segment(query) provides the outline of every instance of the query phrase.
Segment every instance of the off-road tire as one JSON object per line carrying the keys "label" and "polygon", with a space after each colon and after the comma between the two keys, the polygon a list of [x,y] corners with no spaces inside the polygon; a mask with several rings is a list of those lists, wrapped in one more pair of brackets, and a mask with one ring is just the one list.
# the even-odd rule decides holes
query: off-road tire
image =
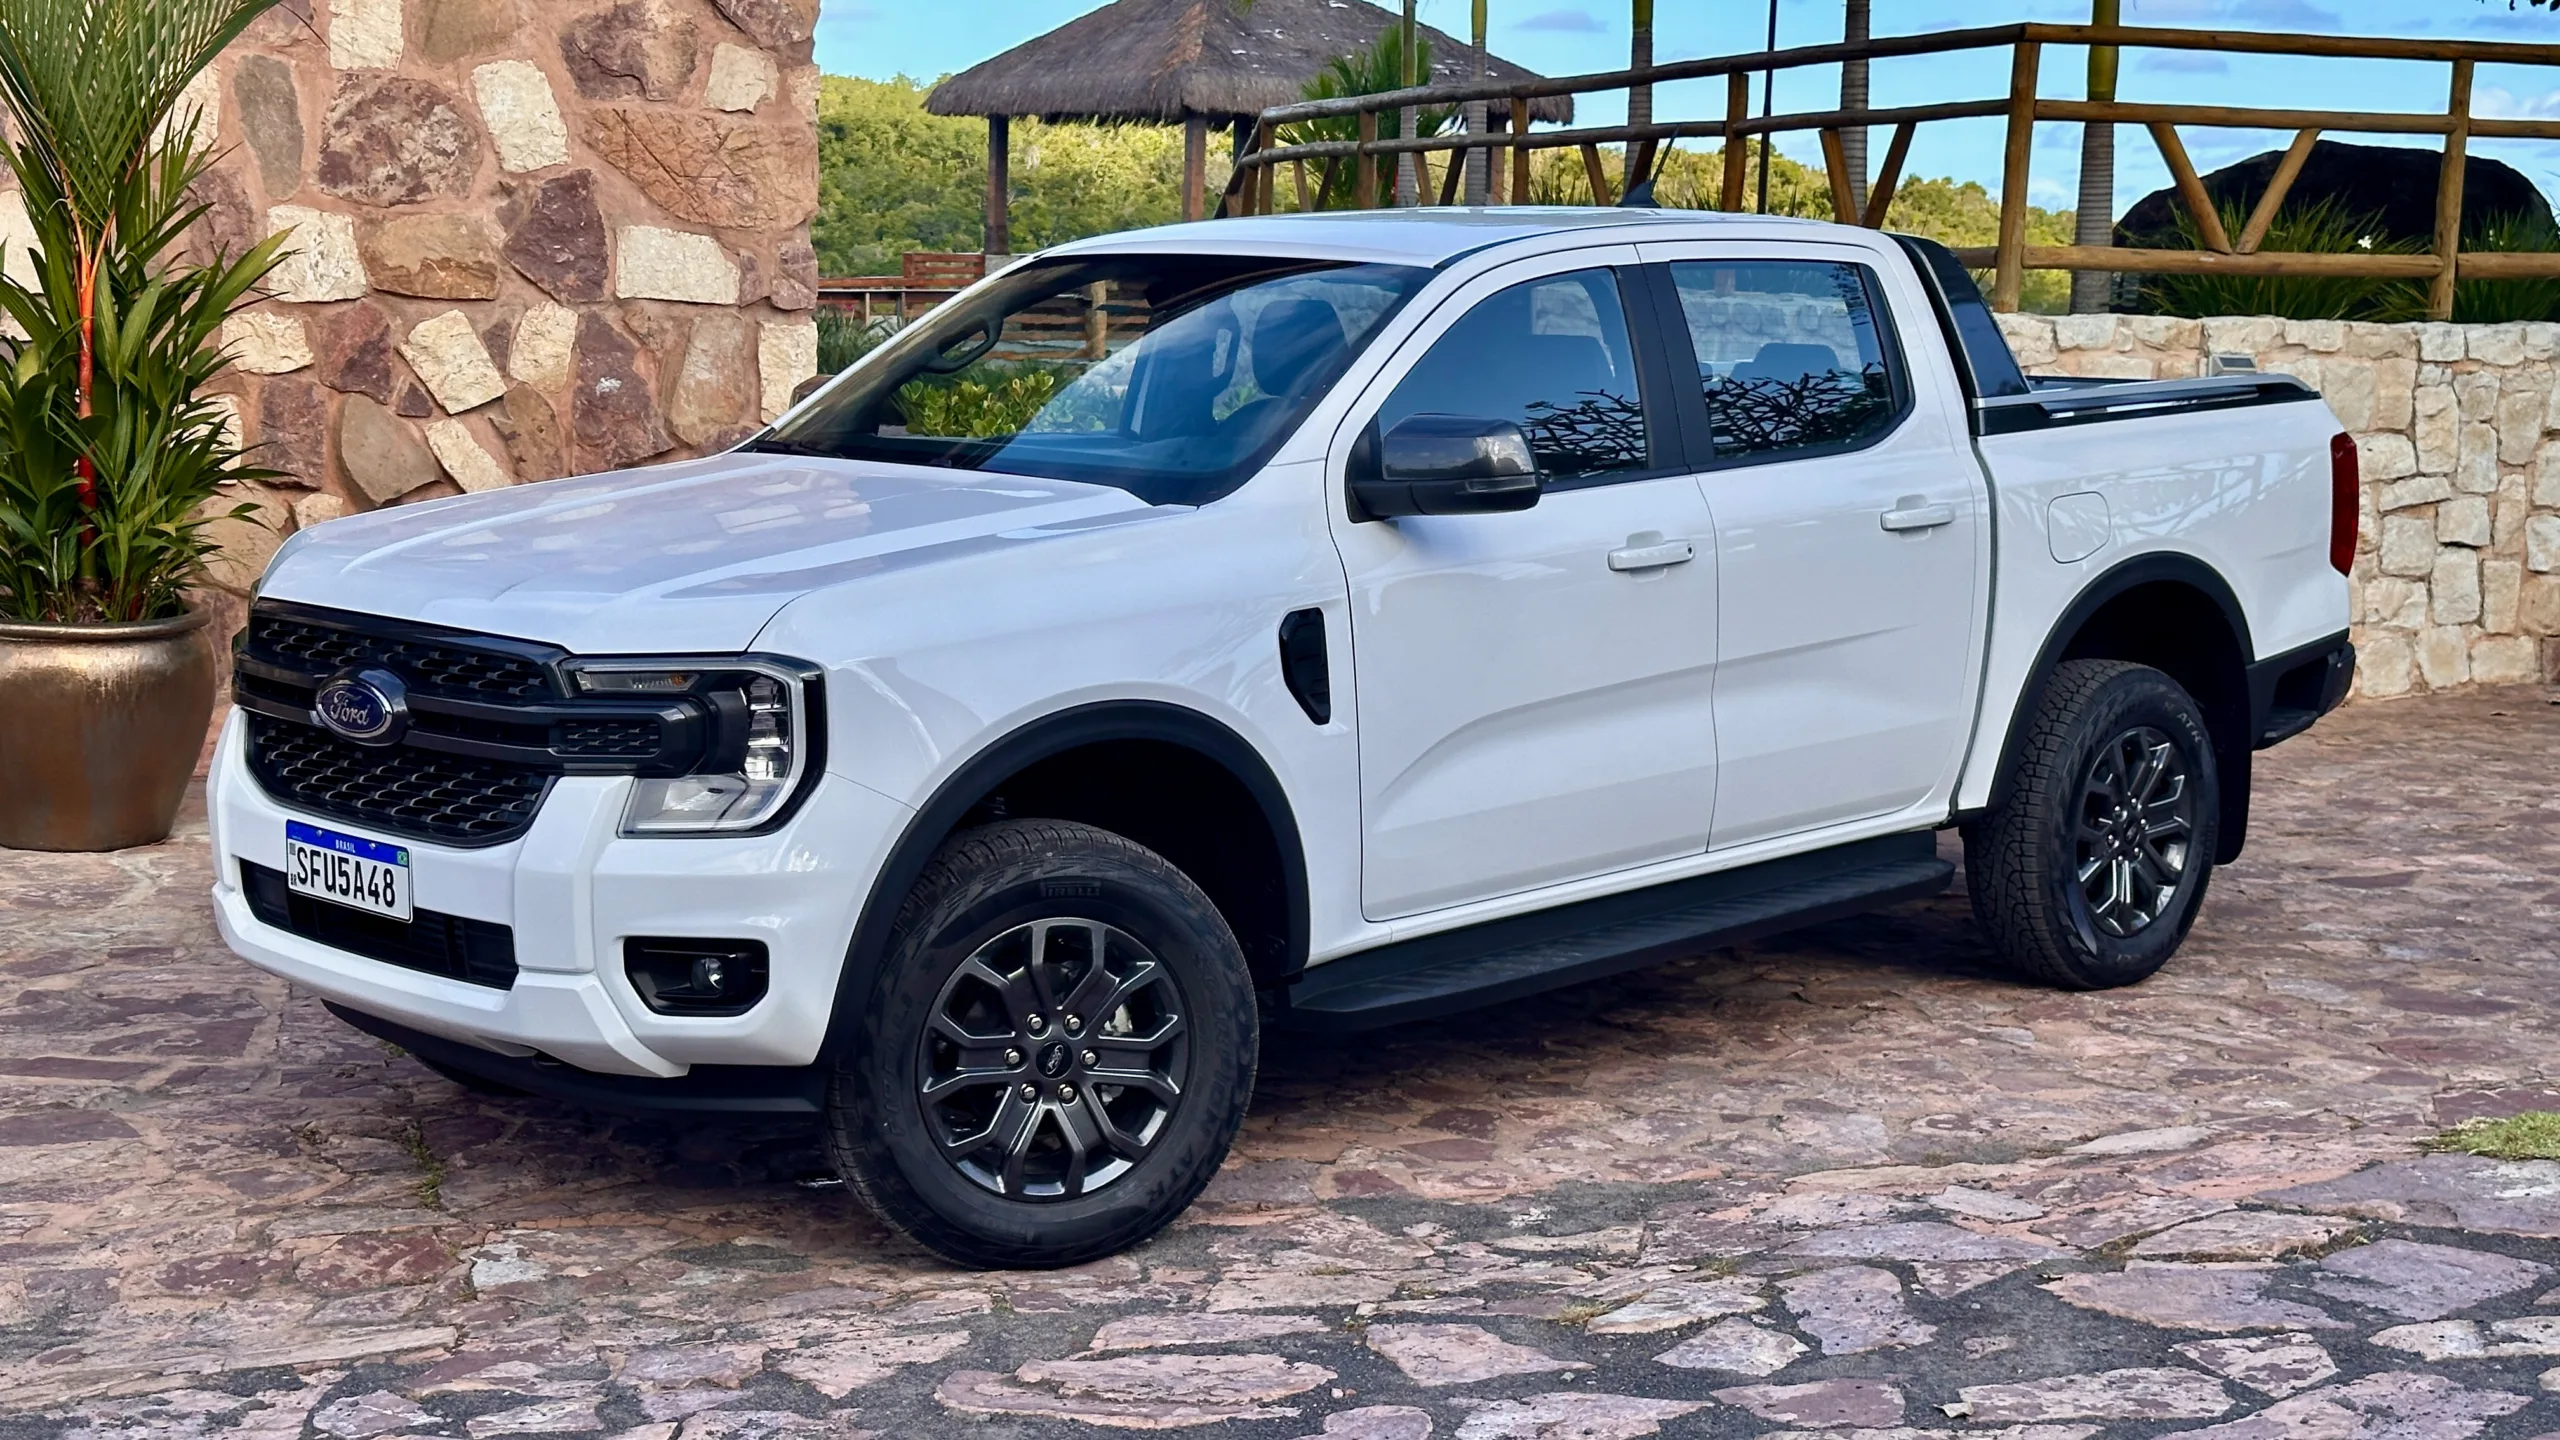
{"label": "off-road tire", "polygon": [[[2060,663],[2044,687],[2014,765],[1992,807],[1964,828],[1968,888],[1976,920],[2004,968],[2023,979],[2067,989],[2092,990],[2132,984],[2153,975],[2181,945],[2206,894],[2217,840],[2219,780],[2211,738],[2200,706],[2177,682],[2156,669],[2120,661],[2083,660]],[[2172,746],[2188,788],[2184,864],[2153,918],[2129,935],[2110,933],[2078,880],[2085,804],[2090,804],[2102,750],[2130,735],[2160,735]]]}
{"label": "off-road tire", "polygon": [[[1211,1180],[1240,1128],[1253,1090],[1259,1037],[1255,990],[1241,949],[1216,907],[1186,875],[1146,847],[1091,825],[1018,819],[955,835],[934,858],[902,904],[852,1045],[832,1075],[822,1139],[849,1189],[884,1220],[956,1263],[979,1268],[1042,1268],[1077,1264],[1121,1251],[1152,1236],[1185,1209]],[[1013,1178],[973,1179],[936,1139],[950,1127],[922,1096],[931,1024],[950,1002],[965,964],[1031,923],[1067,919],[1104,925],[1126,936],[1169,972],[1189,1036],[1182,1082],[1142,1159],[1088,1193],[1037,1199],[988,1188]],[[1052,1082],[1038,1071],[1048,1046],[1031,1052],[1021,1082],[1035,1088]],[[1080,1100],[1099,1108],[1104,1087],[1088,1083]],[[1051,1017],[1047,1034],[1063,1036],[1064,1019]],[[1086,1033],[1105,1034],[1098,1016]]]}

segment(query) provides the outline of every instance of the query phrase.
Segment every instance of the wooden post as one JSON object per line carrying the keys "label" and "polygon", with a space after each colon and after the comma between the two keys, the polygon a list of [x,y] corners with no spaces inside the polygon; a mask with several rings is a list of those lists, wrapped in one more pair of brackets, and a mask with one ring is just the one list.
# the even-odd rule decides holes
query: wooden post
{"label": "wooden post", "polygon": [[[1275,166],[1266,163],[1259,166],[1255,185],[1256,201],[1254,214],[1276,214],[1278,173]],[[1276,142],[1275,127],[1268,122],[1257,124],[1254,131],[1253,149],[1258,154],[1274,147]]]}
{"label": "wooden post", "polygon": [[1614,204],[1614,197],[1596,144],[1587,142],[1579,146],[1595,204],[1604,207]]}
{"label": "wooden post", "polygon": [[992,115],[987,118],[987,183],[983,240],[983,253],[994,256],[1010,255],[1009,204],[1009,116]]}
{"label": "wooden post", "polygon": [[[1526,205],[1532,203],[1531,164],[1531,151],[1525,143],[1518,143],[1512,147],[1512,205]],[[1525,98],[1515,98],[1511,103],[1511,131],[1524,141],[1531,129],[1530,104]]]}
{"label": "wooden post", "polygon": [[1845,225],[1859,224],[1860,211],[1851,183],[1844,143],[1839,128],[1825,127],[1819,133],[1835,222]]}
{"label": "wooden post", "polygon": [[1866,228],[1883,229],[1916,127],[1916,122],[1907,121],[1897,126],[1880,170],[1871,185],[1861,222]]}
{"label": "wooden post", "polygon": [[1207,117],[1198,113],[1189,113],[1184,118],[1184,159],[1182,196],[1183,220],[1200,221],[1206,213],[1205,180],[1207,137]]}
{"label": "wooden post", "polygon": [[2032,147],[2040,44],[2025,40],[2015,45],[2004,154],[2003,178],[1992,306],[1997,311],[2014,313],[2020,306],[2023,286],[2027,191]]}
{"label": "wooden post", "polygon": [[2234,246],[2235,252],[2241,254],[2255,253],[2314,146],[2320,133],[2317,128],[2305,128],[2299,132],[2270,178],[2267,188],[2255,206]]}
{"label": "wooden post", "polygon": [[2455,295],[2473,80],[2473,61],[2454,60],[2448,114],[2449,124],[2436,201],[2433,253],[2440,265],[2429,289],[2429,318],[2444,322],[2452,317]]}
{"label": "wooden post", "polygon": [[2204,248],[2219,253],[2232,253],[2232,246],[2217,207],[2206,190],[2186,151],[2174,125],[2163,122],[2154,122],[2147,126],[2182,198],[2194,219]]}
{"label": "wooden post", "polygon": [[1471,168],[1470,158],[1474,152],[1470,150],[1451,151],[1438,194],[1438,204],[1444,207],[1453,205],[1457,201],[1459,190]]}
{"label": "wooden post", "polygon": [[1377,207],[1378,174],[1378,157],[1372,149],[1378,138],[1379,119],[1376,111],[1362,111],[1358,118],[1358,143],[1354,208],[1368,209]]}
{"label": "wooden post", "polygon": [[1749,75],[1737,71],[1728,77],[1728,102],[1724,140],[1723,171],[1719,209],[1728,212],[1738,212],[1741,208],[1746,179],[1747,143],[1735,128],[1749,116]]}
{"label": "wooden post", "polygon": [[1297,209],[1301,214],[1314,208],[1310,203],[1310,196],[1306,163],[1303,159],[1292,160],[1292,169]]}
{"label": "wooden post", "polygon": [[1085,296],[1087,308],[1084,318],[1084,358],[1098,361],[1108,357],[1108,316],[1106,308],[1109,292],[1109,282],[1095,282],[1086,288]]}

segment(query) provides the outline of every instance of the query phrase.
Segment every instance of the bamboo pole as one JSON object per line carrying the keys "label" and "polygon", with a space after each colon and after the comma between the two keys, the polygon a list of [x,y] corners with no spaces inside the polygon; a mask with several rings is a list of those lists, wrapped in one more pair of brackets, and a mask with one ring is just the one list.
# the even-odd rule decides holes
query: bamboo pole
{"label": "bamboo pole", "polygon": [[2456,295],[2463,198],[2473,80],[2473,62],[2467,58],[2453,61],[2448,112],[2449,123],[2435,206],[2434,254],[2440,266],[2431,283],[2428,307],[2430,318],[2440,321],[2451,319]]}
{"label": "bamboo pole", "polygon": [[[2422,278],[2436,274],[2440,264],[2433,256],[2358,252],[2227,254],[2210,251],[2038,245],[2021,247],[2023,269],[2108,270],[2138,273],[2381,278]],[[1971,269],[1997,265],[1997,247],[1957,247],[1953,253]],[[2541,256],[2515,256],[2519,259],[2547,259],[2560,271],[2560,251]],[[2479,257],[2464,256],[2465,273],[2473,272]]]}
{"label": "bamboo pole", "polygon": [[1834,219],[1838,224],[1851,225],[1859,223],[1860,217],[1857,201],[1850,183],[1847,158],[1841,130],[1827,126],[1818,133],[1824,160]]}
{"label": "bamboo pole", "polygon": [[1355,208],[1376,209],[1378,172],[1377,156],[1374,149],[1378,137],[1379,123],[1377,111],[1365,111],[1359,115],[1358,126]]}
{"label": "bamboo pole", "polygon": [[1515,98],[1511,104],[1511,133],[1518,138],[1512,149],[1512,204],[1523,205],[1531,203],[1531,151],[1526,142],[1531,130],[1530,104],[1526,98]]}
{"label": "bamboo pole", "polygon": [[2099,102],[2056,99],[2039,102],[2039,118],[2051,120],[2093,120],[2125,123],[2195,125],[2244,128],[2295,129],[2306,128],[2373,133],[2439,134],[2447,129],[2445,116],[2402,112],[2359,112],[2136,102]]}
{"label": "bamboo pole", "polygon": [[2196,171],[2174,126],[2163,122],[2154,122],[2148,127],[2185,205],[2193,216],[2204,248],[2221,253],[2231,253],[2233,247],[2218,211]]}
{"label": "bamboo pole", "polygon": [[1604,169],[1598,148],[1595,143],[1585,142],[1579,147],[1595,204],[1601,206],[1608,206],[1614,203],[1614,197]]}
{"label": "bamboo pole", "polygon": [[2020,306],[2023,286],[2027,189],[2035,118],[2037,75],[2040,47],[2032,42],[2021,42],[2014,49],[2003,167],[2003,179],[1992,307],[1999,312],[2015,312]]}
{"label": "bamboo pole", "polygon": [[1872,183],[1861,223],[1869,229],[1883,229],[1916,127],[1911,121],[1897,126],[1880,170]]}
{"label": "bamboo pole", "polygon": [[1747,147],[1739,126],[1749,118],[1749,75],[1743,72],[1736,72],[1728,77],[1727,114],[1724,129],[1723,170],[1719,209],[1728,212],[1738,212],[1741,208],[1746,179]]}
{"label": "bamboo pole", "polygon": [[2271,176],[2267,187],[2251,213],[2234,245],[2235,252],[2243,254],[2255,253],[2312,151],[2320,133],[2317,128],[2305,128],[2299,132]]}

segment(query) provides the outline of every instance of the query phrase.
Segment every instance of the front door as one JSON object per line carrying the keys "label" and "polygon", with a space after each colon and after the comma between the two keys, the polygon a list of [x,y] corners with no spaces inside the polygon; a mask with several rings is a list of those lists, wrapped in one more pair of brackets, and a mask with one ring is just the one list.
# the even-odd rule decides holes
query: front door
{"label": "front door", "polygon": [[1707,508],[1654,413],[1638,356],[1657,338],[1632,326],[1617,261],[1635,258],[1627,249],[1496,272],[1447,302],[1398,357],[1407,367],[1374,417],[1377,434],[1421,412],[1515,421],[1528,433],[1547,485],[1536,507],[1517,513],[1334,522],[1350,585],[1362,786],[1364,913],[1378,921],[1509,894],[1705,850],[1714,805],[1716,768],[1712,708],[1717,559]]}
{"label": "front door", "polygon": [[[1712,844],[1718,849],[1902,811],[1951,786],[1973,714],[1985,489],[1966,434],[1950,422],[1964,403],[1946,366],[1933,334],[1896,335],[1877,256],[1861,249],[1804,245],[1793,258],[1741,245],[1646,245],[1646,258],[1668,261],[1713,449],[1698,478],[1715,520],[1722,596],[1715,712],[1722,766]],[[1898,313],[1926,319],[1928,301],[1913,289]]]}

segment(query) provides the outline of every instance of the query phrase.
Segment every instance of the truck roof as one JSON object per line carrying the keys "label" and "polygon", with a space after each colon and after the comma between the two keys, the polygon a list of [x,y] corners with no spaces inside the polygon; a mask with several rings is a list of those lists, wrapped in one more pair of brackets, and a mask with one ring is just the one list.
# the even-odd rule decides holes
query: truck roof
{"label": "truck roof", "polygon": [[1874,232],[1792,217],[1651,208],[1543,207],[1423,208],[1281,214],[1176,224],[1076,241],[1040,253],[1054,256],[1101,253],[1265,254],[1432,267],[1493,246],[1565,236],[1588,240],[1615,229],[1628,241],[1650,238],[1645,232],[1674,228],[1742,238],[1754,235],[1804,238],[1807,230],[1847,229],[1871,237]]}

